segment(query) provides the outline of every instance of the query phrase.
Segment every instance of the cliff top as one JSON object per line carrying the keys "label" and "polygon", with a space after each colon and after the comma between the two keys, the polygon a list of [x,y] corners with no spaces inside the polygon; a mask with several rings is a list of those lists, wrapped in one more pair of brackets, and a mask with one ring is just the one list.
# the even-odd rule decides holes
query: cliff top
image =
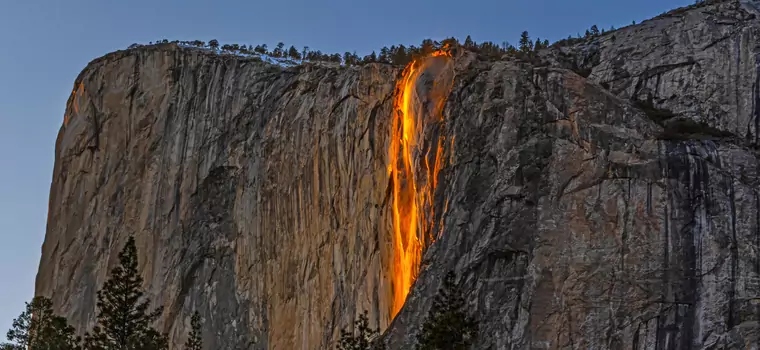
{"label": "cliff top", "polygon": [[[449,38],[439,42],[426,39],[419,47],[412,45],[407,48],[403,45],[382,49],[378,57],[375,52],[360,59],[356,54],[324,54],[320,51],[308,51],[307,47],[301,52],[292,47],[288,50],[281,42],[275,50],[267,51],[267,45],[257,45],[255,49],[250,45],[229,44],[221,45],[214,39],[207,43],[200,41],[172,41],[164,40],[146,44],[133,44],[128,48],[108,53],[89,62],[84,69],[108,59],[115,59],[140,51],[171,50],[185,50],[208,55],[216,55],[257,62],[263,62],[282,67],[289,67],[307,63],[337,67],[343,65],[353,65],[365,63],[390,63],[402,66],[407,64],[413,55],[425,53],[446,44],[457,44],[477,53],[494,58],[501,58],[502,54],[512,54],[523,51],[523,47],[505,47],[491,42],[475,43],[468,37],[461,45],[456,38]],[[607,31],[603,29],[596,33],[592,32],[583,37],[571,37],[559,40],[548,46],[548,40],[534,45],[531,40],[529,49],[539,50],[543,49],[582,45],[603,37],[609,37],[622,30],[627,30],[666,19],[678,18],[692,11],[702,11],[724,4],[735,5],[740,4],[745,10],[757,13],[760,8],[760,0],[701,0],[694,4],[677,8],[643,21]],[[383,54],[384,50],[392,51],[399,49],[408,51],[406,55],[402,52],[400,56],[409,56],[397,59],[398,52],[391,52]],[[425,47],[432,44],[433,48]],[[493,51],[498,51],[496,56]]]}

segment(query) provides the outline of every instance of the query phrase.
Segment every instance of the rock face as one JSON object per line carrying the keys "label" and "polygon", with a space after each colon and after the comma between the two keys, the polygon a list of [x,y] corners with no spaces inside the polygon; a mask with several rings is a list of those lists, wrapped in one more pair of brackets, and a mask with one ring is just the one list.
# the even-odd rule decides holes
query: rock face
{"label": "rock face", "polygon": [[732,0],[692,6],[576,44],[541,52],[541,66],[512,59],[485,61],[468,52],[454,57],[454,85],[443,112],[449,165],[441,171],[435,201],[442,224],[442,235],[424,254],[421,273],[398,316],[391,321],[389,176],[386,170],[395,81],[401,68],[380,64],[341,68],[308,65],[285,69],[254,61],[165,45],[114,53],[92,62],[75,82],[85,87],[67,106],[68,121],[59,133],[46,239],[37,280],[37,295],[52,296],[56,307],[83,331],[94,323],[95,295],[128,235],[136,236],[148,296],[166,308],[158,326],[169,332],[175,347],[184,341],[194,309],[204,317],[204,339],[209,349],[329,349],[356,314],[368,309],[372,323],[386,329],[384,341],[392,348],[409,349],[446,271],[456,271],[473,315],[480,319],[478,349],[757,349],[760,341],[760,211],[758,142],[760,101],[760,21],[757,2]]}
{"label": "rock face", "polygon": [[313,66],[285,70],[272,65],[164,45],[111,54],[90,64],[76,81],[85,86],[83,95],[71,100],[67,111],[71,116],[59,134],[47,237],[37,283],[37,294],[52,296],[56,306],[82,330],[93,326],[95,294],[128,236],[135,235],[148,296],[165,308],[161,324],[176,345],[184,341],[191,313],[197,309],[204,318],[204,338],[210,349],[324,348],[339,335],[339,327],[354,319],[354,310],[371,310],[374,323],[387,324],[389,320],[384,263],[390,221],[386,215],[386,142],[396,69],[380,64],[351,69],[332,69]]}

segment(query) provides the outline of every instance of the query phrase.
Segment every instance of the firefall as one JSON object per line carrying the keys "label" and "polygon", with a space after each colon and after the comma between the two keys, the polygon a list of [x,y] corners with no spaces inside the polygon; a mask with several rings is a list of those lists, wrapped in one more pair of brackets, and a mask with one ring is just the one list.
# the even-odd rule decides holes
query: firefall
{"label": "firefall", "polygon": [[[417,278],[422,254],[427,244],[437,238],[433,234],[433,200],[439,173],[444,164],[443,143],[441,137],[422,155],[422,159],[418,156],[422,150],[422,134],[425,123],[417,94],[417,82],[420,76],[429,66],[431,57],[450,57],[449,51],[440,50],[425,58],[417,59],[408,64],[397,84],[392,123],[388,171],[392,181],[393,246],[392,263],[392,293],[391,317],[395,317],[403,305],[412,285]],[[440,122],[443,118],[442,113],[445,102],[445,96],[434,96],[433,114]],[[423,176],[418,176],[417,171],[422,171]],[[433,151],[435,156],[428,157]]]}

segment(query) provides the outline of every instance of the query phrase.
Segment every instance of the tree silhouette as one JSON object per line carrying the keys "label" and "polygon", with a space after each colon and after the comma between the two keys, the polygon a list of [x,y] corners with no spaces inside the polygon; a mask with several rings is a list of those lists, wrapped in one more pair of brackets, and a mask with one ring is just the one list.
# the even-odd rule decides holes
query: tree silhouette
{"label": "tree silhouette", "polygon": [[44,297],[35,297],[30,303],[26,303],[26,309],[19,317],[13,320],[12,329],[7,332],[7,338],[11,343],[0,344],[0,349],[5,350],[80,350],[80,339],[76,337],[74,328],[69,326],[66,319],[53,313],[51,300]]}
{"label": "tree silhouette", "polygon": [[445,48],[446,47],[450,47],[448,48],[454,47],[459,45],[459,43],[457,39],[453,37],[449,37],[451,38],[447,38],[441,41],[441,46]]}
{"label": "tree silhouette", "polygon": [[343,60],[344,64],[348,66],[355,65],[359,63],[359,58],[356,54],[356,53],[345,52],[343,56]]}
{"label": "tree silhouette", "polygon": [[219,42],[215,39],[211,39],[208,44],[210,48],[214,49],[218,49],[219,47]]}
{"label": "tree silhouette", "polygon": [[464,47],[469,48],[473,48],[475,44],[474,43],[470,36],[471,35],[468,35],[465,40],[464,43]]}
{"label": "tree silhouette", "polygon": [[592,27],[590,29],[590,34],[593,36],[597,36],[601,33],[596,25],[592,25]]}
{"label": "tree silhouette", "polygon": [[192,314],[191,320],[191,332],[188,339],[185,344],[185,350],[203,350],[202,341],[201,324],[201,320],[200,315],[197,311]]}
{"label": "tree silhouette", "polygon": [[380,50],[380,54],[378,58],[380,62],[390,62],[390,50],[388,47],[384,47]]}
{"label": "tree silhouette", "polygon": [[301,58],[301,56],[297,49],[293,46],[292,45],[289,49],[288,48],[287,57],[293,59],[293,60],[297,60]]}
{"label": "tree silhouette", "polygon": [[138,266],[137,253],[134,237],[130,237],[119,255],[119,265],[111,270],[110,278],[105,283],[102,289],[97,292],[97,325],[91,333],[85,336],[85,348],[89,350],[108,350],[113,349],[136,350],[159,350],[167,348],[167,337],[154,329],[150,326],[161,314],[163,308],[158,308],[152,312],[148,312],[149,301],[141,290],[143,280],[137,271]]}
{"label": "tree silhouette", "polygon": [[350,331],[345,329],[341,330],[341,338],[337,348],[339,350],[368,350],[373,349],[377,350],[384,349],[384,345],[378,341],[379,339],[379,329],[374,329],[369,326],[368,314],[366,310],[360,315],[358,319],[354,321],[353,330]]}
{"label": "tree silhouette", "polygon": [[435,46],[432,39],[424,39],[421,46],[421,51],[422,55],[426,56],[432,54],[435,50]]}
{"label": "tree silhouette", "polygon": [[423,325],[422,330],[417,336],[417,350],[436,350],[440,349],[455,350],[467,350],[474,342],[477,335],[477,322],[466,314],[466,303],[458,286],[455,282],[456,278],[454,272],[449,272],[445,277],[442,287],[436,296],[430,311]]}
{"label": "tree silhouette", "polygon": [[391,53],[392,57],[392,62],[393,64],[402,65],[406,65],[409,61],[410,58],[404,45],[399,45],[397,49],[393,52]]}
{"label": "tree silhouette", "polygon": [[539,37],[538,39],[536,39],[534,46],[534,50],[537,51],[543,49],[543,42],[542,42]]}
{"label": "tree silhouette", "polygon": [[522,31],[521,36],[519,43],[519,48],[522,53],[528,53],[532,51],[533,51],[533,45],[530,39],[529,35],[527,31]]}
{"label": "tree silhouette", "polygon": [[284,56],[284,50],[283,52],[284,44],[283,42],[279,42],[276,46],[276,47],[273,51],[272,56],[275,57],[279,58]]}

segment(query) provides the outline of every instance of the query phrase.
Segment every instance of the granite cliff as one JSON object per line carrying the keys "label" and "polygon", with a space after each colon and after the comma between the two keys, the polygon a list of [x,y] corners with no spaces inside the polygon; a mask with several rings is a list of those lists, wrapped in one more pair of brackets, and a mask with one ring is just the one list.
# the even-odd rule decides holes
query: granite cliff
{"label": "granite cliff", "polygon": [[423,253],[420,273],[399,313],[394,317],[394,178],[390,169],[394,102],[403,68],[384,64],[343,67],[309,64],[289,68],[167,44],[111,53],[90,63],[76,80],[57,142],[47,230],[35,293],[53,298],[56,309],[82,330],[94,324],[95,294],[128,236],[136,236],[147,295],[166,308],[158,326],[169,333],[175,346],[183,342],[194,309],[204,317],[204,340],[210,349],[328,349],[357,314],[368,309],[372,323],[386,330],[384,340],[391,348],[408,349],[446,271],[456,271],[473,315],[480,319],[479,349],[680,349],[757,348],[760,337],[760,216],[758,133],[760,129],[760,6],[754,1],[728,0],[686,8],[576,44],[544,50],[538,63],[508,58],[487,61],[470,52],[458,52],[415,86],[421,114],[433,118],[432,81],[443,75],[453,79],[437,125],[422,127],[420,145],[439,144],[444,161],[428,204],[433,215],[425,218],[435,241]]}

